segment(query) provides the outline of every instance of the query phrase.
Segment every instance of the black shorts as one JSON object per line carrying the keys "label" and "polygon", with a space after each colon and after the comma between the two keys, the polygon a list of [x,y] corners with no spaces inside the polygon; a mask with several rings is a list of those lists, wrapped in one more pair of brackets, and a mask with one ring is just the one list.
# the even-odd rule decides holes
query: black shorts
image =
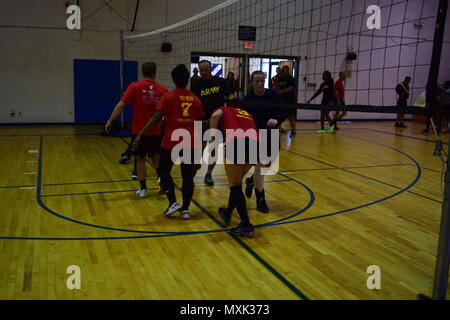
{"label": "black shorts", "polygon": [[290,116],[292,115],[296,117],[297,115],[297,109],[293,108],[290,108],[288,112],[289,117]]}
{"label": "black shorts", "polygon": [[161,136],[142,136],[141,142],[140,143],[138,147],[135,151],[135,155],[142,158],[151,157],[160,153],[161,145]]}
{"label": "black shorts", "polygon": [[247,138],[243,138],[237,139],[224,144],[224,151],[226,164],[245,164],[256,165],[259,160],[258,146],[258,142],[254,140]]}
{"label": "black shorts", "polygon": [[399,109],[399,113],[407,113],[407,100],[400,100],[397,102],[397,106]]}
{"label": "black shorts", "polygon": [[[186,161],[182,158],[184,157],[185,149],[177,151],[178,158],[181,158],[181,165],[191,165],[193,166],[197,164],[201,164],[202,149],[197,150],[193,149],[189,149],[190,155],[185,155],[188,157]],[[174,160],[178,159],[172,159],[172,154],[173,150],[166,149],[162,147],[161,148],[159,168],[162,171],[170,172],[174,164]]]}

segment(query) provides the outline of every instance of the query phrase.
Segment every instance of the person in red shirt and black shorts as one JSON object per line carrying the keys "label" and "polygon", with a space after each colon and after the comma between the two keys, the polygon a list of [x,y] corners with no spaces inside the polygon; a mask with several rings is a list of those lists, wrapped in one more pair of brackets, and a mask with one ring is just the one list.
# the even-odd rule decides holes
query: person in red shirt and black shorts
{"label": "person in red shirt and black shorts", "polygon": [[[249,219],[246,204],[246,199],[242,189],[242,181],[245,176],[252,166],[258,164],[258,132],[252,116],[246,111],[237,108],[229,107],[221,107],[212,114],[211,121],[211,129],[218,129],[222,131],[222,136],[225,136],[225,169],[230,187],[230,194],[227,208],[220,208],[219,213],[227,227],[230,224],[232,211],[236,208],[241,219],[240,225],[236,228],[231,229],[230,233],[237,236],[254,236],[255,230]],[[217,146],[218,141],[213,136],[211,142]]]}
{"label": "person in red shirt and black shorts", "polygon": [[[136,82],[130,84],[121,100],[116,106],[105,127],[105,131],[109,133],[112,127],[112,123],[123,111],[128,104],[133,107],[132,134],[137,135],[153,115],[161,98],[168,90],[163,86],[155,81],[156,73],[156,64],[152,62],[147,62],[142,65],[143,80]],[[141,198],[145,198],[148,196],[146,182],[147,173],[146,170],[146,161],[147,155],[151,160],[159,178],[159,158],[161,138],[161,122],[158,122],[152,130],[147,131],[139,147],[135,151],[137,158],[137,174],[140,185],[140,189],[135,193]]]}
{"label": "person in red shirt and black shorts", "polygon": [[[201,139],[202,129],[201,120],[204,116],[202,105],[198,97],[194,94],[186,89],[190,75],[185,65],[178,65],[172,71],[172,79],[176,86],[175,90],[170,91],[163,96],[157,107],[154,115],[139,133],[134,142],[136,146],[140,145],[143,136],[148,130],[152,130],[159,123],[164,116],[165,120],[165,131],[161,147],[159,171],[162,185],[169,202],[168,206],[164,213],[166,217],[180,210],[183,219],[190,219],[189,207],[192,200],[194,189],[194,167],[195,163],[200,163],[202,154],[201,149],[202,148]],[[178,204],[175,194],[175,186],[170,173],[175,161],[181,156],[182,193],[183,197],[183,205]],[[199,121],[196,128],[195,121]],[[181,136],[183,140],[179,142]]]}
{"label": "person in red shirt and black shorts", "polygon": [[[339,74],[339,78],[335,83],[335,89],[337,92],[338,96],[336,104],[339,105],[345,106],[345,92],[344,81],[346,80],[346,76],[345,72],[340,72]],[[347,112],[345,111],[336,111],[334,115],[333,124],[335,126],[334,130],[340,130],[337,126],[337,122],[342,120],[347,114]]]}

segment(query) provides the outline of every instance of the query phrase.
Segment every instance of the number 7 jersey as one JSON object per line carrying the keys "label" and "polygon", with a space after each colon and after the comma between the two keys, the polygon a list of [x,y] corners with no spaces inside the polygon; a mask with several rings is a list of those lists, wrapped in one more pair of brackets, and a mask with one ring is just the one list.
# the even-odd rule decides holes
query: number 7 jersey
{"label": "number 7 jersey", "polygon": [[[204,117],[204,113],[201,102],[197,96],[188,90],[178,88],[167,93],[162,97],[156,109],[164,113],[165,115],[165,130],[162,142],[162,147],[165,149],[170,150],[179,144],[179,141],[171,141],[171,138],[174,131],[178,129],[185,129],[190,133],[191,141],[190,145],[183,145],[184,148],[193,148],[194,139],[202,138],[201,137],[202,132],[196,132],[194,129],[194,122],[199,121]],[[185,136],[183,141],[186,141]]]}

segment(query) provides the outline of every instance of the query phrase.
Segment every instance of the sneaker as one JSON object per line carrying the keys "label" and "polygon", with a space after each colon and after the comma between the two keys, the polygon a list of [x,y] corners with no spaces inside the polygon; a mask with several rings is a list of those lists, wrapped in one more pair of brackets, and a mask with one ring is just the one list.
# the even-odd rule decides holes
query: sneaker
{"label": "sneaker", "polygon": [[247,226],[249,227],[244,227],[241,225],[240,225],[236,228],[234,228],[230,230],[230,234],[234,235],[235,236],[244,236],[251,237],[255,234],[255,230],[253,225]]}
{"label": "sneaker", "polygon": [[246,183],[245,194],[247,198],[251,198],[253,189],[254,187],[254,182],[252,177],[246,179]]}
{"label": "sneaker", "polygon": [[165,193],[164,189],[161,183],[161,179],[159,178],[158,177],[158,182],[159,186],[158,195],[164,195]]}
{"label": "sneaker", "polygon": [[214,186],[214,182],[212,178],[211,174],[207,173],[205,176],[204,183],[208,186]]}
{"label": "sneaker", "polygon": [[328,133],[333,133],[335,129],[335,127],[333,124],[330,128],[329,126]]}
{"label": "sneaker", "polygon": [[292,131],[290,135],[290,137],[294,137],[298,134],[297,133],[296,131]]}
{"label": "sneaker", "polygon": [[226,228],[230,223],[231,219],[231,215],[227,209],[223,208],[219,208],[219,214],[223,221]]}
{"label": "sneaker", "polygon": [[133,180],[137,180],[138,178],[136,171],[133,171],[131,174],[131,179]]}
{"label": "sneaker", "polygon": [[318,129],[317,134],[323,134],[327,132],[328,131],[323,130],[319,130]]}
{"label": "sneaker", "polygon": [[257,210],[263,213],[269,213],[269,208],[268,208],[266,200],[263,198],[259,199],[257,199]]}
{"label": "sneaker", "polygon": [[400,125],[397,121],[395,124],[395,127],[400,127]]}
{"label": "sneaker", "polygon": [[168,216],[176,212],[181,209],[181,205],[176,202],[173,203],[167,207],[166,211],[164,212],[164,216]]}
{"label": "sneaker", "polygon": [[336,126],[338,125],[335,125],[334,128],[335,132],[336,131],[341,129]]}
{"label": "sneaker", "polygon": [[428,129],[426,129],[422,131],[422,134],[428,133],[431,131]]}
{"label": "sneaker", "polygon": [[190,219],[190,215],[188,210],[184,210],[181,212],[182,218],[182,219],[186,220]]}
{"label": "sneaker", "polygon": [[401,125],[400,123],[398,127],[402,128],[406,128],[409,126],[407,126],[403,123],[401,123]]}
{"label": "sneaker", "polygon": [[141,198],[147,198],[148,196],[147,190],[145,189],[140,190],[136,191],[136,195]]}
{"label": "sneaker", "polygon": [[130,162],[131,156],[127,153],[123,153],[121,156],[121,158],[119,162],[121,164],[126,164],[129,160]]}

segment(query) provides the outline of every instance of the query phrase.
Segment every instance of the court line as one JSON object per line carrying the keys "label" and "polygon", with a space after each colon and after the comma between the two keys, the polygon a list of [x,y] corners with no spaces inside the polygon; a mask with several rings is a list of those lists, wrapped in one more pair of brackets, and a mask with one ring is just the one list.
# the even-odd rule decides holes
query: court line
{"label": "court line", "polygon": [[[300,169],[280,171],[279,173],[285,174],[286,173],[297,172],[320,171],[330,170],[347,169],[352,169],[375,168],[387,167],[398,166],[413,166],[410,164],[388,164],[386,165],[365,166],[357,167],[351,167],[327,168],[305,169]],[[81,182],[71,182],[65,183],[47,184],[43,184],[44,187],[58,186],[73,185],[96,184],[110,183],[125,182],[136,182],[136,180],[129,179],[125,180],[115,180],[103,181]],[[145,181],[156,181],[158,178],[149,178]],[[226,175],[213,175],[213,177],[226,177]],[[183,177],[173,177],[173,179],[180,179]],[[200,180],[197,176],[196,179]],[[269,180],[265,182],[270,182]]]}
{"label": "court line", "polygon": [[[58,194],[41,195],[41,197],[51,197],[68,196],[89,195],[100,194],[119,193],[132,192],[136,192],[136,188],[131,190],[126,190],[108,191],[94,192],[78,193]],[[284,180],[280,180],[266,181],[265,183],[286,182],[291,181],[286,179]],[[216,184],[213,186],[218,187],[226,187],[229,185],[227,184]],[[206,188],[209,186],[203,185],[199,186],[195,186],[194,188]],[[147,191],[152,191],[159,190],[159,188],[148,188]]]}
{"label": "court line", "polygon": [[[402,134],[394,133],[389,132],[375,129],[366,128],[366,130],[385,134],[390,135],[396,136],[403,137],[416,140],[433,143],[436,143],[436,140],[432,140],[423,138],[406,135]],[[448,145],[448,143],[443,142],[444,145]]]}
{"label": "court line", "polygon": [[24,188],[35,187],[35,185],[25,185],[23,186],[0,186],[0,189],[18,188]]}

